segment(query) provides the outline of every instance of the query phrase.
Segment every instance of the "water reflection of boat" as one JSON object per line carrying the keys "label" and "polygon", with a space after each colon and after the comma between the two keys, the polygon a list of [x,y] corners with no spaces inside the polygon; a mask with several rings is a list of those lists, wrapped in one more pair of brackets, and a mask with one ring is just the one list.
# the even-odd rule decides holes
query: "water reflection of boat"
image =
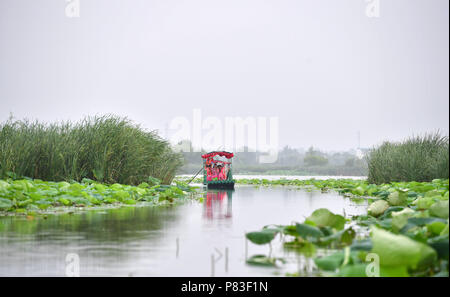
{"label": "water reflection of boat", "polygon": [[206,194],[206,198],[204,202],[204,217],[208,219],[228,219],[232,217],[232,190],[213,191],[209,190]]}

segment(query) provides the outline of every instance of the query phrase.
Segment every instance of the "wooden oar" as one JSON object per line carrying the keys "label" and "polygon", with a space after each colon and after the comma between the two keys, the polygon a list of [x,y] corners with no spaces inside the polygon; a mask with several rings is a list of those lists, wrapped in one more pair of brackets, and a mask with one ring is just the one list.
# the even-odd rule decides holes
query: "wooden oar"
{"label": "wooden oar", "polygon": [[189,184],[194,180],[197,175],[203,170],[203,166],[197,173],[196,175],[195,173],[195,176],[187,183]]}

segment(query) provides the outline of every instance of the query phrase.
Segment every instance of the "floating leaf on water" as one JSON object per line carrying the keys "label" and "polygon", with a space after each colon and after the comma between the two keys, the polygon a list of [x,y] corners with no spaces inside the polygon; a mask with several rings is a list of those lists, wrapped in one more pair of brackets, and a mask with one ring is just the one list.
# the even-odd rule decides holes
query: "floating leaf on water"
{"label": "floating leaf on water", "polygon": [[365,191],[362,186],[359,186],[355,188],[352,192],[352,193],[356,195],[361,196],[365,194]]}
{"label": "floating leaf on water", "polygon": [[246,263],[251,265],[266,266],[277,266],[277,263],[285,263],[285,260],[281,258],[270,258],[264,255],[255,255],[247,259]]}

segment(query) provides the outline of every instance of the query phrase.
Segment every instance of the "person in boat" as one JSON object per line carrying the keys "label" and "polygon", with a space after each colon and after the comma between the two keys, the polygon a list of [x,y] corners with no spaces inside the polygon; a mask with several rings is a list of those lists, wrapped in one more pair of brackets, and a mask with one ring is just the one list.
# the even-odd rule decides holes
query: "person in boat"
{"label": "person in boat", "polygon": [[212,169],[212,180],[214,181],[219,179],[219,170],[218,165],[214,165],[214,167]]}
{"label": "person in boat", "polygon": [[206,165],[207,181],[211,181],[218,180],[219,174],[218,176],[218,171],[217,166],[215,166],[212,162]]}
{"label": "person in boat", "polygon": [[213,176],[211,164],[210,163],[206,165],[207,181],[211,181],[212,179],[212,174]]}
{"label": "person in boat", "polygon": [[221,180],[226,180],[226,172],[224,166],[222,164],[218,164],[218,179]]}

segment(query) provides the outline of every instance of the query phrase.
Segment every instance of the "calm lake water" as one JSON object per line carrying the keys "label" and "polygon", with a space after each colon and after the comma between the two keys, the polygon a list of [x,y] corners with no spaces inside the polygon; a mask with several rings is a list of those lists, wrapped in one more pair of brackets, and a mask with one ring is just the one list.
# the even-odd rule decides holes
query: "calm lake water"
{"label": "calm lake water", "polygon": [[283,250],[279,241],[272,246],[272,255],[281,256],[291,259],[288,263],[278,268],[256,267],[245,264],[246,256],[269,253],[269,246],[257,246],[247,242],[243,233],[260,229],[267,224],[288,224],[294,221],[302,221],[316,209],[327,208],[333,212],[341,214],[352,215],[363,213],[367,204],[357,204],[333,192],[329,193],[301,190],[285,187],[269,187],[237,186],[235,191],[208,191],[203,202],[190,202],[180,205],[168,207],[127,207],[115,209],[85,211],[73,214],[48,215],[48,219],[40,218],[29,219],[18,217],[0,217],[0,276],[66,276],[66,270],[77,260],[66,255],[74,253],[79,257],[80,276],[265,276],[282,275],[302,269],[298,257]]}

